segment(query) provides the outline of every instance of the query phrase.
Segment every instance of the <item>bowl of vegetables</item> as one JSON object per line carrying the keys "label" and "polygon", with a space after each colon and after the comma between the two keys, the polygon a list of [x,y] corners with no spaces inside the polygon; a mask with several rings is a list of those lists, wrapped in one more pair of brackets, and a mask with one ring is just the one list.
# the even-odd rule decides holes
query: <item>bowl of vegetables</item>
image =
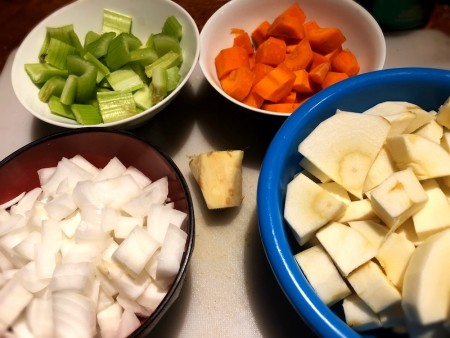
{"label": "bowl of vegetables", "polygon": [[299,314],[319,336],[376,337],[407,335],[417,337],[426,332],[433,336],[447,336],[449,281],[447,262],[450,233],[448,193],[449,172],[450,70],[419,68],[399,68],[371,72],[355,76],[317,94],[306,102],[284,122],[269,147],[262,164],[257,191],[257,211],[261,238],[269,262],[281,288]]}
{"label": "bowl of vegetables", "polygon": [[72,128],[91,126],[131,129],[143,124],[168,105],[177,95],[187,82],[197,63],[199,55],[199,33],[195,22],[186,10],[174,2],[166,0],[144,1],[101,0],[97,1],[76,1],[56,11],[43,20],[28,34],[19,47],[13,61],[11,77],[13,89],[20,103],[38,119],[61,127]]}
{"label": "bowl of vegetables", "polygon": [[386,48],[383,34],[377,23],[367,11],[354,1],[344,1],[328,0],[319,2],[312,0],[299,1],[287,0],[274,1],[268,0],[244,0],[228,2],[216,11],[207,21],[200,34],[201,53],[199,64],[207,80],[215,90],[231,101],[240,106],[259,113],[286,117],[307,99],[327,86],[360,73],[382,69],[385,61]]}
{"label": "bowl of vegetables", "polygon": [[183,285],[194,245],[194,212],[188,185],[172,159],[146,141],[129,132],[99,128],[78,128],[65,131],[36,140],[14,152],[0,162],[0,228],[1,256],[0,287],[0,316],[2,320],[2,335],[15,332],[27,332],[31,336],[63,336],[68,334],[79,337],[146,337],[170,307],[177,299]]}

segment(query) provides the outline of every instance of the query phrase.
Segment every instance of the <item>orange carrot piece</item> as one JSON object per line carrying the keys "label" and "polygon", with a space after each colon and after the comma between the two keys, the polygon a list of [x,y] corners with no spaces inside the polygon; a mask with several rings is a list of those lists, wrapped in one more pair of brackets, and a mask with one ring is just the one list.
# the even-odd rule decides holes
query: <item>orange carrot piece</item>
{"label": "orange carrot piece", "polygon": [[253,30],[251,34],[251,38],[255,47],[256,48],[267,39],[267,33],[269,26],[270,28],[270,23],[266,20],[264,20]]}
{"label": "orange carrot piece", "polygon": [[230,47],[221,50],[215,58],[215,62],[216,72],[219,79],[220,80],[230,73],[233,70],[237,69],[241,67],[249,67],[249,57],[247,52],[244,48],[240,47]]}
{"label": "orange carrot piece", "polygon": [[310,65],[310,69],[312,69],[316,67],[320,64],[325,62],[329,62],[329,60],[323,55],[316,52],[313,52],[312,60]]}
{"label": "orange carrot piece", "polygon": [[336,56],[341,50],[342,52],[342,46],[339,47],[332,51],[324,55],[327,60],[331,62],[335,55]]}
{"label": "orange carrot piece", "polygon": [[248,67],[241,67],[232,71],[220,81],[222,87],[225,92],[232,97],[241,102],[249,93],[252,87],[254,74]]}
{"label": "orange carrot piece", "polygon": [[301,70],[294,71],[296,78],[293,85],[293,90],[299,93],[304,94],[311,94],[313,93],[313,89],[310,82],[308,72],[304,69],[299,69]]}
{"label": "orange carrot piece", "polygon": [[253,88],[245,99],[244,97],[243,103],[252,107],[258,108],[262,108],[261,107],[264,102],[264,98],[261,97],[261,96],[254,92]]}
{"label": "orange carrot piece", "polygon": [[300,105],[300,103],[271,103],[267,102],[269,103],[265,103],[260,107],[263,109],[269,111],[283,113],[293,113]]}
{"label": "orange carrot piece", "polygon": [[254,84],[256,84],[258,82],[267,74],[272,70],[275,68],[271,66],[261,63],[255,63],[255,65],[253,69],[254,75]]}
{"label": "orange carrot piece", "polygon": [[312,29],[316,29],[320,28],[320,27],[317,22],[313,20],[314,21],[308,21],[303,24],[306,36],[308,34],[308,30],[309,31]]}
{"label": "orange carrot piece", "polygon": [[360,67],[356,57],[353,52],[348,49],[344,49],[338,53],[332,58],[331,62],[331,66],[333,71],[345,73],[349,76],[353,76],[359,73]]}
{"label": "orange carrot piece", "polygon": [[247,50],[248,54],[253,54],[254,52],[253,46],[249,35],[247,32],[241,29],[234,28],[233,27],[232,31],[233,35],[234,33],[233,46],[238,46],[243,48]]}
{"label": "orange carrot piece", "polygon": [[279,103],[295,103],[296,101],[297,93],[294,91],[292,91],[289,93],[284,97],[280,99]]}
{"label": "orange carrot piece", "polygon": [[309,73],[309,79],[313,82],[317,84],[322,84],[322,83],[325,78],[331,67],[331,66],[330,62],[323,62],[310,70]]}
{"label": "orange carrot piece", "polygon": [[255,92],[265,99],[273,102],[277,102],[291,91],[295,80],[295,74],[290,70],[283,64],[281,64],[275,68],[267,74],[253,87]]}
{"label": "orange carrot piece", "polygon": [[285,58],[284,63],[288,68],[294,71],[300,69],[306,69],[312,60],[313,58],[313,52],[307,38],[304,38],[297,44],[295,49],[290,53],[287,54]]}
{"label": "orange carrot piece", "polygon": [[270,36],[267,40],[260,44],[256,50],[255,57],[255,61],[258,63],[263,63],[272,66],[276,66],[284,61],[286,53],[286,44],[284,40]]}
{"label": "orange carrot piece", "polygon": [[303,24],[305,21],[306,17],[303,11],[297,3],[293,3],[293,4],[275,18],[268,29],[267,34],[271,36],[293,39],[302,39],[305,35]]}
{"label": "orange carrot piece", "polygon": [[307,35],[313,50],[319,53],[324,54],[331,52],[342,45],[346,40],[346,39],[342,32],[339,28],[327,27],[323,28],[313,29],[309,30]]}
{"label": "orange carrot piece", "polygon": [[338,82],[346,79],[350,77],[345,73],[339,72],[329,71],[325,77],[321,85],[322,90],[323,89],[332,85]]}

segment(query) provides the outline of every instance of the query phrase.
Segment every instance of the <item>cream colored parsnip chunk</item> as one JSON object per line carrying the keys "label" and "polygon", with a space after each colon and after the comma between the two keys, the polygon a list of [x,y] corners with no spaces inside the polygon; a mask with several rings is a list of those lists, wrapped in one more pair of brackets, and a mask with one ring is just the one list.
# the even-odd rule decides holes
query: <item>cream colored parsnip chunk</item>
{"label": "cream colored parsnip chunk", "polygon": [[286,197],[284,211],[284,217],[293,230],[296,237],[301,245],[305,244],[314,234],[317,230],[340,215],[344,211],[346,204],[334,196],[329,192],[313,181],[304,174],[300,173],[289,182],[287,186]]}
{"label": "cream colored parsnip chunk", "polygon": [[356,294],[352,294],[344,299],[342,305],[344,312],[346,323],[351,327],[358,331],[364,331],[379,328],[381,327],[381,323],[376,313],[360,298]]}
{"label": "cream colored parsnip chunk", "polygon": [[334,181],[346,188],[349,192],[358,198],[362,199],[363,187],[366,177],[390,130],[390,123],[383,118],[378,116],[348,112],[340,112],[323,121],[300,143],[298,148],[299,152],[315,165],[319,169]]}

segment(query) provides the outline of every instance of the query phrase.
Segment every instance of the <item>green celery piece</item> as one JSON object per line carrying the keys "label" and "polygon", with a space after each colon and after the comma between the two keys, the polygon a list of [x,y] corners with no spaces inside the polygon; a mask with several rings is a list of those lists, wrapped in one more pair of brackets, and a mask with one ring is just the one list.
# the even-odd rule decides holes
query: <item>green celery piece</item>
{"label": "green celery piece", "polygon": [[84,47],[85,49],[87,45],[93,42],[99,38],[102,35],[98,33],[93,31],[88,31],[85,36],[84,43]]}
{"label": "green celery piece", "polygon": [[43,43],[40,50],[39,54],[39,58],[41,62],[43,62],[48,51],[50,40],[53,38],[60,41],[65,43],[73,47],[81,54],[83,48],[78,36],[75,32],[72,24],[56,27],[46,27],[46,35]]}
{"label": "green celery piece", "polygon": [[85,103],[86,101],[95,97],[96,91],[97,81],[96,83],[97,75],[97,71],[96,67],[81,57],[74,55],[69,55],[67,58],[67,68],[70,74],[74,74],[78,76],[77,83],[77,88],[76,93],[75,102],[80,103]]}
{"label": "green celery piece", "polygon": [[176,52],[178,54],[182,55],[182,53],[179,40],[177,38],[166,34],[160,33],[153,35],[153,42],[154,48],[159,57],[163,56],[165,54],[170,51]]}
{"label": "green celery piece", "polygon": [[50,110],[53,114],[68,118],[74,120],[75,120],[75,117],[69,105],[65,105],[61,102],[59,97],[55,96],[51,96],[48,102],[48,105]]}
{"label": "green celery piece", "polygon": [[145,73],[145,66],[138,62],[130,62],[121,69],[130,69],[134,71],[135,73],[139,75],[144,84],[148,85],[150,82],[150,80]]}
{"label": "green celery piece", "polygon": [[109,74],[110,74],[110,71],[106,65],[105,65],[93,55],[91,53],[87,52],[88,53],[84,54],[84,59],[86,60],[96,67],[97,71],[96,82],[99,83]]}
{"label": "green celery piece", "polygon": [[171,67],[167,69],[168,80],[167,83],[167,90],[169,93],[173,91],[178,85],[180,83],[181,77],[180,71],[179,67],[175,66],[176,67]]}
{"label": "green celery piece", "polygon": [[145,48],[146,47],[154,49],[154,47],[153,36],[156,34],[152,33],[151,33],[147,40],[145,44]]}
{"label": "green celery piece", "polygon": [[89,104],[72,104],[71,109],[74,115],[76,120],[79,124],[86,125],[93,125],[100,124],[103,122],[101,114],[100,114],[98,106]]}
{"label": "green celery piece", "polygon": [[48,46],[47,53],[45,57],[45,62],[56,67],[60,69],[66,69],[66,63],[68,55],[74,55],[79,54],[78,50],[74,47],[66,43],[61,41],[54,38],[51,38]]}
{"label": "green celery piece", "polygon": [[68,75],[68,71],[59,69],[51,65],[43,63],[29,63],[24,65],[25,70],[28,75],[33,83],[38,86],[43,84],[52,77],[56,76],[60,76],[66,78]]}
{"label": "green celery piece", "polygon": [[61,94],[65,84],[66,80],[66,79],[60,76],[54,76],[47,80],[44,84],[40,89],[38,95],[39,99],[43,102],[48,102],[51,96],[55,96],[59,97]]}
{"label": "green celery piece", "polygon": [[70,74],[67,78],[61,94],[60,96],[60,100],[62,104],[69,105],[73,104],[75,100],[77,89],[77,82],[78,78],[76,75]]}
{"label": "green celery piece", "polygon": [[132,24],[132,20],[131,16],[109,9],[104,9],[103,14],[102,31],[103,33],[108,32],[123,33],[121,32],[129,33],[131,32]]}
{"label": "green celery piece", "polygon": [[159,57],[157,53],[154,49],[155,48],[145,47],[144,48],[140,48],[130,51],[130,62],[138,62],[145,66],[146,65],[150,64],[155,61]]}
{"label": "green celery piece", "polygon": [[152,98],[153,94],[152,95],[153,86],[145,86],[133,93],[133,97],[136,104],[137,108],[144,110],[146,110],[152,106],[153,104]]}
{"label": "green celery piece", "polygon": [[152,78],[153,72],[153,70],[157,67],[165,68],[166,69],[171,67],[178,66],[180,65],[182,61],[181,59],[181,55],[173,51],[169,51],[154,62],[151,64],[146,66],[145,68],[145,72],[147,76],[147,77]]}
{"label": "green celery piece", "polygon": [[101,115],[104,123],[115,122],[132,116],[137,113],[136,106],[132,93],[128,92],[128,93],[112,91],[107,92],[97,92],[97,98],[99,105]]}
{"label": "green celery piece", "polygon": [[179,40],[181,40],[183,32],[182,26],[181,24],[176,17],[172,15],[172,16],[167,17],[163,25],[162,29],[162,33],[173,36]]}
{"label": "green celery piece", "polygon": [[152,98],[153,96],[153,103],[157,103],[163,100],[166,95],[167,95],[168,91],[167,87],[168,83],[168,76],[167,71],[165,68],[161,67],[155,67],[153,70],[152,82],[151,83],[153,87]]}
{"label": "green celery piece", "polygon": [[129,69],[120,69],[110,73],[107,77],[107,79],[114,91],[133,92],[144,87],[144,83],[141,79],[138,74],[136,74],[133,70]]}
{"label": "green celery piece", "polygon": [[130,51],[134,50],[140,47],[142,43],[139,39],[132,34],[125,33],[121,33],[112,40],[109,45],[107,53],[105,56],[105,60],[106,64],[112,71],[116,70],[120,68],[129,62],[131,58],[130,55]]}
{"label": "green celery piece", "polygon": [[90,53],[95,57],[98,59],[106,55],[108,51],[108,47],[110,43],[114,38],[117,34],[113,32],[107,32],[102,34],[97,39],[85,45],[84,49],[84,53]]}

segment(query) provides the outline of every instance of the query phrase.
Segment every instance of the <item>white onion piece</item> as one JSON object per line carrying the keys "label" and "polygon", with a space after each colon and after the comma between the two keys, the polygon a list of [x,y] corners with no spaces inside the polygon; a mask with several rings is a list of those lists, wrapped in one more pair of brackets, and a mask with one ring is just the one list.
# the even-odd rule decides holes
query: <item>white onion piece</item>
{"label": "white onion piece", "polygon": [[73,214],[59,222],[59,225],[65,236],[70,239],[73,237],[82,219],[81,216],[81,212],[78,210],[73,213]]}
{"label": "white onion piece", "polygon": [[128,174],[131,175],[136,182],[141,187],[139,188],[143,189],[153,182],[145,175],[139,170],[136,168],[131,166],[129,167],[128,167],[124,173],[124,174]]}
{"label": "white onion piece", "polygon": [[26,313],[26,321],[29,328],[35,338],[43,338],[52,337],[53,333],[53,312],[52,293],[47,289],[41,294],[34,297],[27,308]]}
{"label": "white onion piece", "polygon": [[24,240],[27,235],[26,230],[22,229],[22,230],[13,232],[6,235],[0,237],[0,251],[9,261],[15,268],[19,268],[23,266],[29,262],[20,256],[15,252],[14,247]]}
{"label": "white onion piece", "polygon": [[170,279],[174,277],[180,268],[180,264],[184,250],[185,243],[187,238],[187,234],[182,230],[176,226],[172,224],[170,224],[167,231],[160,253],[158,257],[158,262],[156,274],[157,279]]}
{"label": "white onion piece", "polygon": [[104,289],[101,285],[101,284],[100,280],[96,279],[99,281],[99,292],[97,300],[97,307],[96,309],[97,313],[105,309],[110,306],[115,302],[113,297],[108,294],[108,293],[104,291]]}
{"label": "white onion piece", "polygon": [[16,196],[8,201],[2,204],[0,204],[0,209],[6,209],[17,203],[25,194],[25,192],[22,192],[22,193],[17,196]]}
{"label": "white onion piece", "polygon": [[45,210],[47,211],[49,218],[59,221],[65,218],[77,210],[77,206],[74,202],[71,194],[66,193],[64,194],[56,196],[45,205]]}
{"label": "white onion piece", "polygon": [[9,217],[3,222],[2,223],[0,229],[0,237],[6,234],[13,232],[17,230],[22,229],[26,226],[26,220],[25,216],[18,214],[14,214]]}
{"label": "white onion piece", "polygon": [[174,209],[169,205],[153,204],[148,208],[147,221],[147,229],[150,235],[162,245],[165,235],[170,224],[177,225],[175,226],[180,227],[183,221],[187,216],[184,212]]}
{"label": "white onion piece", "polygon": [[122,163],[117,157],[114,157],[105,165],[103,169],[101,169],[93,179],[95,181],[107,180],[109,179],[116,178],[121,176],[125,173],[126,169],[126,168]]}
{"label": "white onion piece", "polygon": [[0,326],[10,326],[25,308],[29,303],[33,297],[33,294],[24,288],[20,282],[16,279],[12,277],[3,287],[0,291]]}
{"label": "white onion piece", "polygon": [[38,176],[39,178],[40,186],[42,186],[48,182],[49,180],[54,174],[56,170],[56,167],[49,167],[45,168],[42,168],[37,171]]}
{"label": "white onion piece", "polygon": [[79,263],[81,262],[96,263],[99,261],[101,254],[100,248],[94,243],[78,243],[68,242],[68,243],[64,252],[61,248],[62,257],[61,262],[62,264],[67,263]]}
{"label": "white onion piece", "polygon": [[99,169],[90,162],[86,160],[83,156],[79,155],[76,155],[69,159],[73,162],[73,163],[80,167],[92,175],[92,177],[96,176],[100,171],[100,169]]}
{"label": "white onion piece", "polygon": [[13,205],[12,205],[10,210],[11,214],[19,214],[24,215],[31,210],[32,210],[37,200],[41,194],[43,190],[39,187],[37,187],[24,194],[23,197],[19,200],[17,204]]}
{"label": "white onion piece", "polygon": [[36,293],[41,291],[45,289],[50,283],[51,279],[50,277],[46,278],[39,278],[36,267],[36,262],[32,261],[20,269],[17,273],[17,277],[25,288],[32,293]]}
{"label": "white onion piece", "polygon": [[12,332],[10,336],[6,335],[2,335],[0,331],[0,336],[3,338],[10,338],[8,337],[15,338],[39,338],[33,334],[29,328],[25,318],[22,314],[14,323],[12,327]]}
{"label": "white onion piece", "polygon": [[142,228],[144,223],[144,219],[142,218],[134,217],[119,215],[117,218],[114,228],[114,237],[117,239],[124,239],[130,235],[130,234],[136,226],[138,226]]}
{"label": "white onion piece", "polygon": [[16,253],[25,259],[30,260],[30,261],[34,259],[34,252],[35,254],[34,247],[35,245],[41,242],[41,233],[37,231],[31,231],[25,238],[25,239],[18,244],[13,248]]}
{"label": "white onion piece", "polygon": [[83,294],[87,294],[93,284],[95,269],[93,263],[87,262],[79,262],[77,263],[66,263],[58,264],[55,268],[49,288],[54,292],[61,291],[74,291]]}
{"label": "white onion piece", "polygon": [[[137,315],[146,317],[150,316],[154,309],[152,309],[152,310],[141,305],[136,301],[128,299],[128,298],[120,294],[119,294],[116,299],[117,302],[121,305],[123,309],[137,314]],[[141,296],[137,298],[143,297]],[[149,286],[152,285],[151,283]]]}
{"label": "white onion piece", "polygon": [[130,311],[124,310],[121,318],[117,334],[117,338],[125,338],[127,337],[135,330],[140,326],[140,322],[136,315],[132,312]]}
{"label": "white onion piece", "polygon": [[116,338],[117,336],[116,334],[119,328],[120,324],[120,320],[122,316],[123,308],[115,301],[113,304],[104,309],[97,313],[97,321],[100,329],[100,333],[102,338]]}
{"label": "white onion piece", "polygon": [[149,309],[152,313],[155,310],[167,293],[167,288],[160,288],[157,284],[153,283],[147,287],[147,288],[142,295],[137,298],[136,302],[144,307]]}
{"label": "white onion piece", "polygon": [[139,186],[133,178],[129,175],[121,176],[100,181],[94,183],[95,194],[96,194],[100,202],[101,206],[109,206],[115,208],[120,208],[124,204],[133,198],[140,194],[140,190]]}

